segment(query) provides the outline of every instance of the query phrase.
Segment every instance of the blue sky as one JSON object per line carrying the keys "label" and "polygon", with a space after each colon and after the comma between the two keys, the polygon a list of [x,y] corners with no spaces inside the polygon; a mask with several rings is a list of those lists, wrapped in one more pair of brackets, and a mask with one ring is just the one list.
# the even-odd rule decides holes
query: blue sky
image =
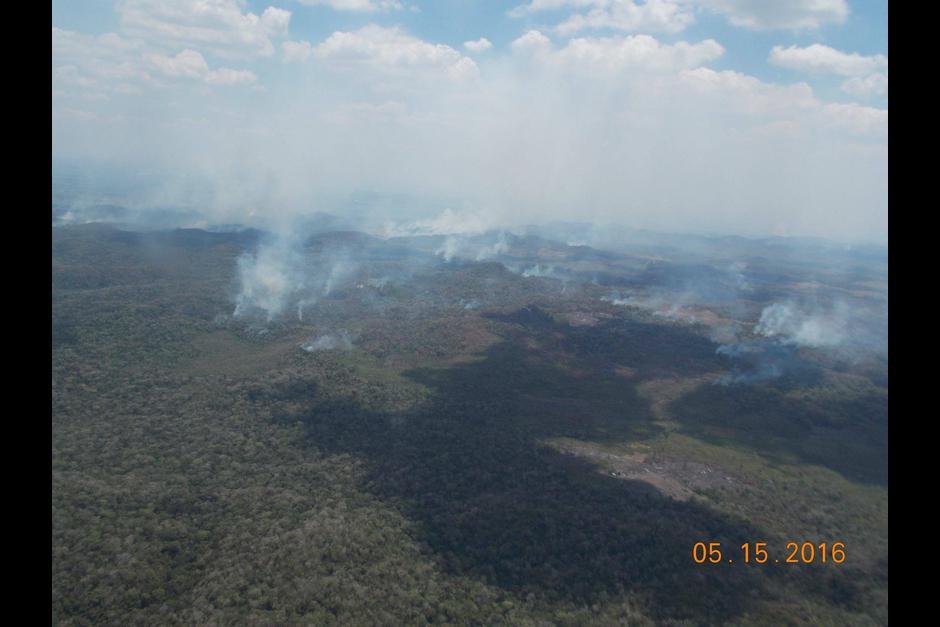
{"label": "blue sky", "polygon": [[[423,211],[454,210],[474,215],[471,223],[584,217],[654,227],[680,223],[691,229],[823,236],[838,239],[884,240],[887,231],[887,2],[833,0],[535,0],[512,2],[373,0],[122,0],[81,2],[53,2],[53,157],[187,172],[189,183],[165,185],[164,196],[146,201],[192,205],[193,177],[207,188],[198,201],[221,213],[291,213],[317,206],[335,210],[341,199],[366,190],[409,195]],[[417,209],[402,208],[400,219],[420,219]]]}

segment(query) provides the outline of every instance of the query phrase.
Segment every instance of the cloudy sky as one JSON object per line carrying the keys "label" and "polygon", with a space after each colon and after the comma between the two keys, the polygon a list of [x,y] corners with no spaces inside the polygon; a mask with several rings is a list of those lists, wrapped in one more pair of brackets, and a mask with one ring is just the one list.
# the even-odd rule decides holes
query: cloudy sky
{"label": "cloudy sky", "polygon": [[537,0],[501,2],[458,0],[139,0],[54,2],[52,30],[53,159],[94,172],[148,173],[152,181],[145,204],[196,206],[218,219],[362,210],[363,199],[380,199],[382,217],[406,220],[448,215],[478,226],[510,226],[556,219],[605,222],[668,230],[820,236],[838,240],[885,242],[887,235],[887,3],[841,0]]}

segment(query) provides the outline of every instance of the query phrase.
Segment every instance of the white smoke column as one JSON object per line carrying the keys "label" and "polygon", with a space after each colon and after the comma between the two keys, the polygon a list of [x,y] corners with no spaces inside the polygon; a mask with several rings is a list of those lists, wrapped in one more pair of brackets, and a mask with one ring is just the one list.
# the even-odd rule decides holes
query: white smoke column
{"label": "white smoke column", "polygon": [[508,252],[509,244],[506,231],[500,231],[495,241],[490,243],[480,242],[481,238],[489,236],[470,236],[462,234],[451,234],[446,237],[443,244],[434,253],[448,262],[457,257],[472,259],[478,262],[493,258]]}
{"label": "white smoke column", "polygon": [[506,253],[509,249],[509,243],[508,243],[505,230],[500,232],[496,242],[492,244],[482,246],[477,253],[475,260],[478,261],[482,261]]}
{"label": "white smoke column", "polygon": [[334,261],[331,267],[321,291],[321,295],[325,296],[330,294],[337,285],[344,283],[351,279],[359,265],[347,259],[339,259]]}
{"label": "white smoke column", "polygon": [[754,328],[754,332],[765,337],[776,338],[784,342],[809,347],[834,347],[846,342],[849,312],[847,304],[839,302],[830,311],[806,313],[792,303],[775,303],[764,309],[758,322]]}
{"label": "white smoke column", "polygon": [[563,277],[559,276],[554,267],[548,265],[544,267],[539,264],[526,269],[520,275],[527,278],[530,277],[551,278],[563,280]]}
{"label": "white smoke column", "polygon": [[736,261],[727,266],[727,271],[734,282],[736,289],[747,292],[752,291],[752,287],[748,281],[744,273],[748,266],[746,262],[742,261]]}
{"label": "white smoke column", "polygon": [[269,322],[281,314],[292,296],[303,287],[303,276],[297,271],[298,264],[292,242],[283,237],[277,237],[271,241],[261,244],[254,254],[246,253],[239,257],[237,262],[240,291],[237,297],[233,316],[237,318],[259,312],[263,312]]}
{"label": "white smoke column", "polygon": [[450,262],[457,254],[459,247],[458,239],[454,236],[448,236],[445,240],[442,246],[435,251],[435,254],[443,257],[445,261]]}
{"label": "white smoke column", "polygon": [[657,295],[646,297],[642,296],[628,295],[624,298],[617,296],[604,296],[600,300],[619,306],[639,308],[649,312],[655,317],[693,324],[699,321],[698,316],[693,311],[686,309],[688,297],[684,294],[678,294],[672,300]]}
{"label": "white smoke column", "polygon": [[305,247],[304,229],[294,221],[286,219],[277,225],[273,233],[261,242],[256,251],[244,253],[237,261],[238,269],[239,291],[233,316],[237,318],[264,316],[268,322],[280,317],[289,309],[296,314],[297,320],[303,321],[305,308],[315,304],[338,288],[350,282],[360,265],[354,258],[354,253],[344,246],[317,253],[311,251]]}
{"label": "white smoke column", "polygon": [[344,329],[335,334],[325,334],[315,338],[308,339],[301,347],[304,351],[310,352],[314,352],[326,350],[340,350],[347,351],[352,349],[352,339],[347,331]]}
{"label": "white smoke column", "polygon": [[299,300],[297,304],[297,317],[298,321],[303,321],[303,309],[309,305],[313,305],[317,303],[319,299],[315,297],[310,297]]}

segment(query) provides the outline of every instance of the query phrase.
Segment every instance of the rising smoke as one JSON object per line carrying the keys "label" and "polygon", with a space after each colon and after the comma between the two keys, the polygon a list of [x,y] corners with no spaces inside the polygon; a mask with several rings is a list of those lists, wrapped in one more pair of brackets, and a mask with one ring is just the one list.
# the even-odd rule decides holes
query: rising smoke
{"label": "rising smoke", "polygon": [[337,332],[332,334],[326,334],[310,338],[303,343],[301,347],[304,351],[311,352],[315,352],[329,350],[335,350],[348,351],[352,349],[353,345],[353,339],[346,329],[341,329]]}
{"label": "rising smoke", "polygon": [[256,250],[244,253],[238,260],[238,290],[233,317],[252,319],[262,317],[269,322],[292,312],[299,321],[303,321],[305,308],[314,305],[339,287],[348,285],[353,281],[360,266],[355,257],[355,251],[342,247],[315,254],[306,247],[303,238],[286,233],[274,234],[262,241]]}

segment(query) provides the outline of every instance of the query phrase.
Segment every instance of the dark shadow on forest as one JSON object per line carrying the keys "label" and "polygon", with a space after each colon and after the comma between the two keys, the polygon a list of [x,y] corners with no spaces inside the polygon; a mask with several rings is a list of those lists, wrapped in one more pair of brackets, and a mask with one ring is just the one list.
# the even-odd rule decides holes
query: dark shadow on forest
{"label": "dark shadow on forest", "polygon": [[[693,544],[702,540],[733,548],[763,535],[747,521],[730,517],[698,503],[675,501],[643,483],[612,478],[590,463],[539,444],[546,437],[572,437],[593,439],[646,437],[655,433],[648,404],[637,395],[634,385],[597,366],[609,358],[647,368],[665,368],[656,349],[625,354],[624,347],[648,345],[632,336],[645,333],[675,348],[673,371],[701,372],[715,367],[713,344],[679,327],[631,324],[612,342],[610,327],[578,328],[549,322],[531,309],[507,318],[504,339],[485,353],[483,360],[444,369],[417,368],[407,375],[433,390],[433,401],[418,412],[390,415],[371,412],[349,401],[315,401],[304,418],[311,444],[326,453],[355,453],[369,462],[367,488],[416,522],[416,540],[431,550],[445,572],[473,577],[525,597],[530,594],[553,603],[573,604],[598,603],[629,590],[642,596],[659,619],[690,619],[707,623],[728,621],[746,612],[752,600],[773,596],[772,580],[787,576],[779,571],[726,565],[695,565],[690,557]],[[532,412],[527,397],[567,403],[590,402],[595,412]],[[590,369],[591,377],[573,376],[572,369]],[[807,593],[819,582],[810,575]]]}
{"label": "dark shadow on forest", "polygon": [[887,397],[879,393],[843,398],[829,398],[815,402],[791,396],[786,393],[791,388],[778,382],[758,384],[735,386],[703,386],[672,403],[670,409],[685,431],[704,440],[720,445],[730,444],[752,448],[768,458],[821,465],[838,472],[850,480],[887,486]]}

